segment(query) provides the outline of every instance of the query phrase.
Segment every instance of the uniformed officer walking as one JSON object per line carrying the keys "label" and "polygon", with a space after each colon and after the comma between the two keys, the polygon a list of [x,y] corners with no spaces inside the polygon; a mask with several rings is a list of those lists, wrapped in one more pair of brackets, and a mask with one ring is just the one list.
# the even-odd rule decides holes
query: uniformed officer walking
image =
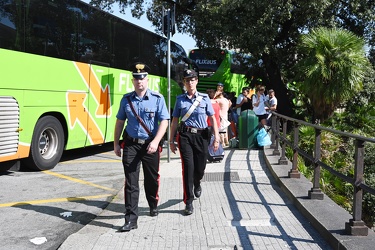
{"label": "uniformed officer walking", "polygon": [[[159,144],[163,137],[166,131],[170,117],[164,98],[161,94],[148,89],[148,76],[149,67],[141,62],[134,65],[132,82],[134,86],[134,91],[124,95],[121,101],[117,116],[114,134],[114,151],[117,156],[121,157],[121,148],[119,142],[121,134],[123,134],[123,153],[122,160],[125,176],[125,223],[119,230],[120,232],[129,231],[137,228],[139,193],[139,181],[140,163],[142,163],[144,178],[144,187],[146,196],[150,209],[150,216],[158,216],[158,211],[157,206],[158,202],[160,153],[162,148]],[[127,119],[127,125],[124,131],[124,123]]]}
{"label": "uniformed officer walking", "polygon": [[[178,127],[178,132],[176,138],[182,162],[183,186],[183,200],[186,205],[184,212],[187,216],[193,214],[193,204],[194,196],[199,198],[202,192],[201,181],[203,177],[207,161],[208,145],[212,132],[214,136],[214,150],[216,151],[219,146],[219,135],[216,120],[214,117],[214,111],[210,100],[207,94],[197,92],[198,76],[194,70],[185,70],[183,75],[184,79],[184,85],[186,89],[186,93],[178,96],[176,102],[173,112],[170,133],[171,140],[175,137]],[[172,140],[169,147],[174,154],[176,151],[176,145]],[[207,121],[207,115],[210,120],[212,125],[213,131],[209,132]],[[181,117],[181,123],[178,122]]]}

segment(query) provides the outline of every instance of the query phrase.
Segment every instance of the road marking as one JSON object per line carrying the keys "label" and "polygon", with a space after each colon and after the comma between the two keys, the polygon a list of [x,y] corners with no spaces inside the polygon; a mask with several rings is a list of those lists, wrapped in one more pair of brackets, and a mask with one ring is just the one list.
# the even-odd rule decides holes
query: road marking
{"label": "road marking", "polygon": [[68,180],[79,183],[86,185],[92,186],[95,187],[106,190],[111,191],[117,191],[117,190],[110,188],[95,184],[90,182],[75,178],[64,175],[49,171],[50,170],[46,170],[41,172],[55,176],[59,178],[67,179]]}
{"label": "road marking", "polygon": [[77,197],[59,198],[43,200],[38,200],[26,201],[18,202],[6,203],[0,204],[0,207],[23,206],[28,205],[32,205],[45,203],[64,202],[68,201],[69,202],[84,200],[88,200],[95,199],[99,198],[106,197],[114,196],[114,194],[102,194],[104,195],[86,196]]}
{"label": "road marking", "polygon": [[68,160],[70,161],[59,162],[59,164],[76,163],[94,163],[92,162],[97,163],[95,162],[100,163],[104,163],[102,162],[107,163],[114,162],[118,163],[116,162],[122,162],[122,160]]}

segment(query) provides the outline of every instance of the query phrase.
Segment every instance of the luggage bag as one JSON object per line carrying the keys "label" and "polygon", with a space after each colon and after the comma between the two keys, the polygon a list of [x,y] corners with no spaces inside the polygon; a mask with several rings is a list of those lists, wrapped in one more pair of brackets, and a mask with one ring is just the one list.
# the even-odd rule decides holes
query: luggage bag
{"label": "luggage bag", "polygon": [[207,158],[208,162],[220,162],[224,159],[225,153],[223,147],[221,143],[219,143],[219,147],[217,151],[214,152],[214,148],[213,144],[214,140],[214,136],[212,136],[208,147],[208,153]]}

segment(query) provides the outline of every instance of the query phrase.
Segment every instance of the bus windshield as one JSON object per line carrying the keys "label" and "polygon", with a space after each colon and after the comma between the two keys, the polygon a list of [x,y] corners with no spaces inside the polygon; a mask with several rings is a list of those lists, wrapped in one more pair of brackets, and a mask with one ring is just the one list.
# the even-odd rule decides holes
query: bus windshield
{"label": "bus windshield", "polygon": [[249,57],[241,53],[238,53],[222,49],[195,49],[190,51],[189,56],[190,61],[189,62],[191,67],[197,70],[199,74],[199,82],[197,86],[198,91],[204,92],[208,89],[215,89],[218,82],[224,83],[224,92],[235,92],[237,96],[241,91],[242,87],[248,86],[245,76],[247,69],[247,62]]}
{"label": "bus windshield", "polygon": [[216,73],[219,67],[222,63],[225,58],[225,54],[226,54],[224,50],[211,49],[207,50],[202,50],[197,49],[190,51],[190,53],[189,58],[195,63],[195,67],[198,68],[199,72],[199,76],[204,78],[209,77]]}

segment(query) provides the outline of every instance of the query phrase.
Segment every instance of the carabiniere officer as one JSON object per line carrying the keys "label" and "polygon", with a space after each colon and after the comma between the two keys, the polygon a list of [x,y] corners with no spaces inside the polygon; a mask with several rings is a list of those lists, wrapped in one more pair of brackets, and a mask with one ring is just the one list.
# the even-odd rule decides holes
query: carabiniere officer
{"label": "carabiniere officer", "polygon": [[[214,152],[219,148],[219,135],[216,120],[214,117],[214,111],[210,100],[207,94],[199,93],[196,88],[198,83],[198,74],[193,70],[188,69],[184,71],[183,80],[186,89],[186,93],[182,94],[177,97],[176,103],[172,114],[173,118],[171,123],[170,136],[171,139],[175,137],[178,128],[176,139],[180,153],[182,163],[183,193],[183,200],[186,205],[184,212],[187,216],[193,214],[193,203],[194,197],[199,198],[202,192],[201,181],[203,177],[207,162],[208,146],[211,136],[211,132],[214,136]],[[172,140],[169,147],[174,154],[176,151],[176,144]],[[208,131],[207,116],[211,123],[213,128],[212,132]],[[181,121],[179,125],[180,118]]]}
{"label": "carabiniere officer", "polygon": [[[129,231],[137,228],[139,193],[139,184],[140,162],[142,164],[144,175],[144,187],[147,201],[150,208],[150,216],[158,216],[158,211],[157,206],[159,198],[158,192],[159,188],[159,173],[160,153],[162,148],[159,144],[166,131],[170,117],[164,98],[161,94],[148,89],[148,75],[149,67],[142,63],[136,63],[133,68],[132,79],[134,91],[124,95],[121,101],[117,116],[114,134],[114,151],[117,156],[121,157],[121,148],[119,144],[119,139],[123,132],[123,153],[122,160],[125,176],[125,224],[118,230],[121,232]],[[127,123],[125,130],[123,130],[126,119]],[[141,121],[137,119],[137,115],[140,117]]]}

